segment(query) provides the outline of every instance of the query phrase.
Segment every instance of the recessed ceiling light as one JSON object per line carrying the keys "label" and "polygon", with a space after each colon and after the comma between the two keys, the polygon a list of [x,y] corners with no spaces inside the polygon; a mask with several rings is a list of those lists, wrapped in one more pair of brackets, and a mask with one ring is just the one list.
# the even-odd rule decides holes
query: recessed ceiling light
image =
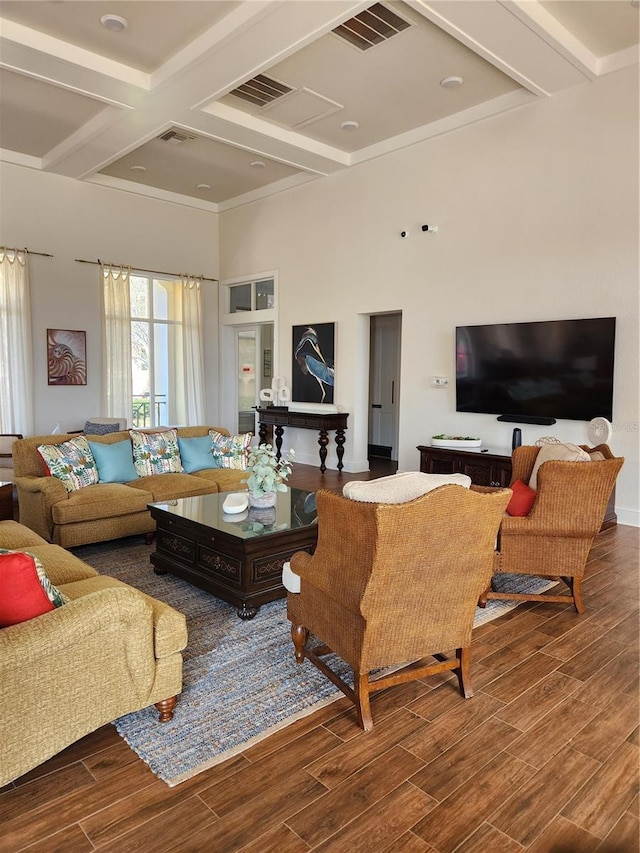
{"label": "recessed ceiling light", "polygon": [[211,185],[207,183],[200,183],[196,185],[197,190],[198,189],[205,190],[209,190],[211,189]]}
{"label": "recessed ceiling light", "polygon": [[112,32],[121,32],[127,28],[128,24],[127,20],[121,16],[110,14],[105,14],[100,19],[101,25]]}
{"label": "recessed ceiling light", "polygon": [[133,171],[145,172],[147,168],[142,165],[135,164],[130,166],[130,170]]}
{"label": "recessed ceiling light", "polygon": [[253,160],[250,164],[251,167],[259,169],[265,168],[266,164],[262,161],[258,160],[254,161]]}
{"label": "recessed ceiling light", "polygon": [[440,84],[442,87],[451,89],[460,87],[463,84],[464,80],[461,76],[448,76],[441,80]]}
{"label": "recessed ceiling light", "polygon": [[342,122],[340,126],[343,130],[350,131],[355,130],[359,128],[359,122],[352,120],[348,120]]}

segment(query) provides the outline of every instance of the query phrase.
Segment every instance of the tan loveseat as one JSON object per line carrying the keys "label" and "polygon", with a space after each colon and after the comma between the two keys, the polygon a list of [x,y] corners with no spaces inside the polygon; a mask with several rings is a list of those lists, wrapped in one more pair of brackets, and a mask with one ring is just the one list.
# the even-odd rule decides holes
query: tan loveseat
{"label": "tan loveseat", "polygon": [[[37,446],[43,444],[59,444],[78,436],[65,434],[33,436],[16,441],[13,446],[15,476],[18,498],[20,521],[48,541],[66,548],[133,535],[153,533],[156,526],[146,506],[150,503],[212,493],[245,490],[247,472],[231,469],[214,468],[191,473],[166,473],[137,478],[127,483],[97,483],[69,493],[61,481],[51,476],[43,476],[44,468]],[[178,428],[178,436],[185,439],[206,436],[211,428],[229,436],[227,429],[217,427],[196,426]],[[98,443],[111,444],[131,438],[126,430],[101,436],[91,435],[88,440]]]}
{"label": "tan loveseat", "polygon": [[182,688],[182,652],[187,642],[186,618],[176,610],[111,577],[103,575],[57,545],[49,544],[23,525],[3,520],[0,524],[0,548],[26,550],[40,559],[51,581],[72,601],[36,618],[0,629],[0,696],[3,710],[0,716],[0,787],[19,777],[85,735],[123,715],[156,704],[163,718],[170,720],[175,701]]}

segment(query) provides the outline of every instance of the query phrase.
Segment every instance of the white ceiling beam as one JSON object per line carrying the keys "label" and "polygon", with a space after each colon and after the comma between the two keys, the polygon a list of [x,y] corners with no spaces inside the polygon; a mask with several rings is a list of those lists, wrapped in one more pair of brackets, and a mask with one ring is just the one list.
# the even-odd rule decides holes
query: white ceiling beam
{"label": "white ceiling beam", "polygon": [[140,96],[141,92],[149,91],[151,84],[150,75],[77,46],[0,17],[0,66],[78,92],[116,103],[133,105]]}
{"label": "white ceiling beam", "polygon": [[559,44],[542,26],[543,15],[539,15],[534,27],[532,16],[524,14],[522,6],[538,7],[536,0],[528,0],[525,4],[503,3],[498,0],[461,0],[455,3],[448,0],[407,0],[410,6],[537,96],[548,96],[563,89],[585,82],[591,75],[565,44],[560,51]]}

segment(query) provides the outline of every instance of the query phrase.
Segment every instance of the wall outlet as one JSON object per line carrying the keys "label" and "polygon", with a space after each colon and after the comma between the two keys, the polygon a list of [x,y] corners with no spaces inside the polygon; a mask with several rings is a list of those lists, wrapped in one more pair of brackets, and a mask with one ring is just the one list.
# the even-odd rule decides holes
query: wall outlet
{"label": "wall outlet", "polygon": [[449,383],[449,379],[447,377],[437,376],[433,376],[431,383],[433,387],[447,387]]}

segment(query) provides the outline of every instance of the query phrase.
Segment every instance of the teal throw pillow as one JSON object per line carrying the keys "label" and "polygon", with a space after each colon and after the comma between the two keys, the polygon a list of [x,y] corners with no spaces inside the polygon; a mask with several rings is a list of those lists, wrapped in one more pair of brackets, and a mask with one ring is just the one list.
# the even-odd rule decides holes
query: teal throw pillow
{"label": "teal throw pillow", "polygon": [[218,459],[214,459],[212,452],[212,437],[208,434],[201,437],[184,438],[178,437],[178,442],[183,468],[188,473],[192,473],[203,470],[222,467]]}
{"label": "teal throw pillow", "polygon": [[132,446],[130,440],[126,439],[112,444],[107,444],[88,441],[89,445],[97,466],[100,483],[127,483],[137,479],[138,475],[133,462]]}

